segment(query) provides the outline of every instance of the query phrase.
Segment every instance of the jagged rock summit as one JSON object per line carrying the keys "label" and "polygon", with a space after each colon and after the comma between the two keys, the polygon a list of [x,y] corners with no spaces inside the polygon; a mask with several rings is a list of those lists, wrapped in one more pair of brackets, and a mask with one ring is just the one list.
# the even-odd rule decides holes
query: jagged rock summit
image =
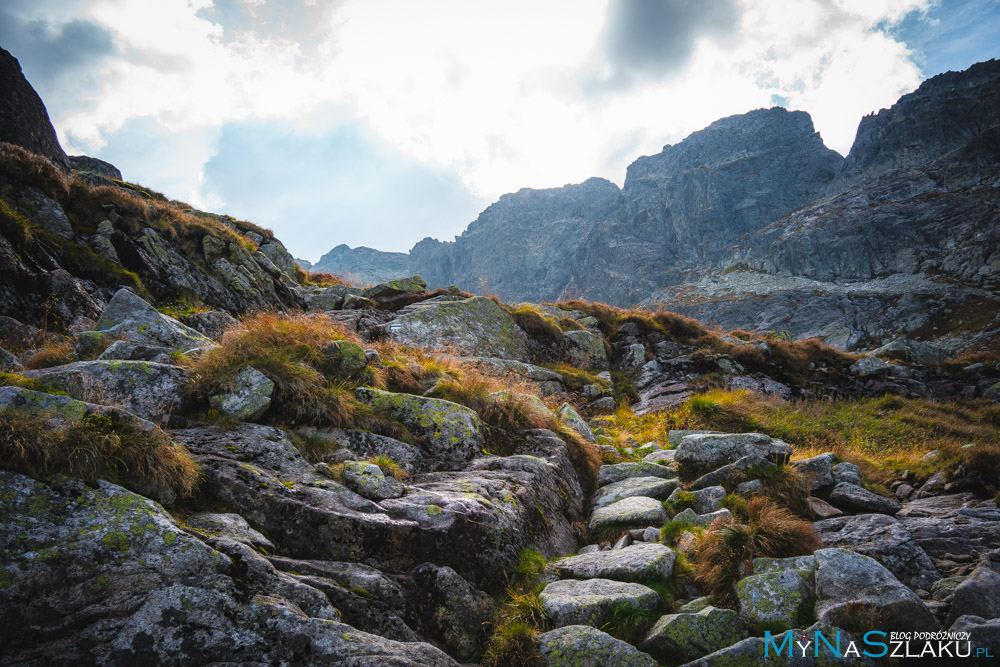
{"label": "jagged rock summit", "polygon": [[724,118],[654,155],[638,158],[628,169],[622,190],[601,178],[550,190],[524,190],[505,196],[484,211],[455,242],[421,241],[408,254],[339,247],[316,264],[322,270],[358,275],[364,281],[384,280],[391,273],[421,273],[432,286],[454,285],[472,292],[488,291],[510,301],[541,301],[577,297],[624,306],[637,304],[682,312],[727,329],[786,331],[794,338],[817,336],[841,348],[877,347],[898,336],[939,343],[945,350],[996,348],[1000,332],[1000,303],[996,282],[1000,267],[996,188],[1000,149],[997,137],[1000,63],[993,60],[931,78],[891,107],[862,119],[853,148],[846,159],[824,146],[807,113],[772,107]]}

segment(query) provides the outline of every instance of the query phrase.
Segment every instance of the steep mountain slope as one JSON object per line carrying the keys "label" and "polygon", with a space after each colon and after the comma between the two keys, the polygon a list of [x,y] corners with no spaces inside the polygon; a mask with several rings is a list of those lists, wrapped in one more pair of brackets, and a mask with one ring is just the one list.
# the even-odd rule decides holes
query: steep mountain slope
{"label": "steep mountain slope", "polygon": [[[641,304],[677,310],[725,327],[785,331],[797,337],[820,335],[840,347],[872,343],[894,333],[941,341],[952,347],[996,347],[997,317],[997,195],[1000,62],[990,61],[932,78],[891,107],[861,120],[855,144],[846,160],[824,146],[807,113],[774,108],[721,119],[657,155],[639,158],[629,167],[624,188],[617,196],[608,186],[597,192],[593,182],[545,191],[524,190],[501,198],[452,244],[425,239],[407,255],[338,248],[336,263],[320,264],[323,269],[357,274],[364,279],[383,278],[382,267],[422,274],[432,286],[452,284],[475,292],[485,288],[507,300],[543,300],[574,296],[621,305]],[[949,315],[967,310],[976,315],[951,321]],[[603,195],[580,199],[581,192]]]}
{"label": "steep mountain slope", "polygon": [[1000,189],[1000,63],[991,60],[963,72],[936,76],[892,107],[862,121],[854,147],[837,182],[855,181],[853,185],[800,209],[762,229],[744,236],[717,267],[723,270],[694,282],[657,291],[646,302],[681,311],[722,326],[789,331],[793,336],[821,335],[842,347],[900,332],[922,340],[934,339],[953,348],[972,345],[994,349],[1000,339]]}

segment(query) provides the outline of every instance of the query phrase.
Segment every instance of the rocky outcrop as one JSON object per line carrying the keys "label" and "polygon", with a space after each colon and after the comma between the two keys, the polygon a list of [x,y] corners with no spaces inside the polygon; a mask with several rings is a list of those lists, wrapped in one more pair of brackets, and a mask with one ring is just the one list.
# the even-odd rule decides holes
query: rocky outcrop
{"label": "rocky outcrop", "polygon": [[543,301],[574,295],[620,305],[639,304],[676,311],[728,329],[787,331],[794,338],[820,337],[839,347],[873,346],[899,336],[934,341],[951,352],[979,343],[993,344],[1000,333],[1000,301],[995,297],[1000,266],[995,175],[1000,159],[997,106],[1000,64],[991,61],[932,78],[890,108],[862,119],[854,147],[846,160],[824,146],[806,113],[773,108],[721,119],[656,155],[639,158],[628,168],[623,191],[600,179],[552,190],[524,190],[505,196],[487,210],[453,244],[423,240],[408,255],[338,248],[338,270],[396,266],[395,275],[419,272],[434,286],[455,284],[469,291],[490,291],[507,300]]}
{"label": "rocky outcrop", "polygon": [[95,489],[69,480],[46,485],[12,473],[0,472],[0,552],[3,564],[0,574],[0,640],[4,647],[0,665],[98,664],[127,665],[145,661],[171,665],[229,662],[234,657],[258,663],[287,663],[305,660],[335,665],[399,665],[452,667],[458,663],[428,644],[396,642],[346,626],[323,592],[278,572],[265,559],[229,540],[224,553],[181,529],[165,511],[153,502],[102,481]]}
{"label": "rocky outcrop", "polygon": [[18,61],[8,52],[0,47],[0,89],[6,91],[0,101],[0,141],[17,145],[50,160],[68,174],[71,168],[69,160],[61,147],[44,105],[42,101],[23,75]]}

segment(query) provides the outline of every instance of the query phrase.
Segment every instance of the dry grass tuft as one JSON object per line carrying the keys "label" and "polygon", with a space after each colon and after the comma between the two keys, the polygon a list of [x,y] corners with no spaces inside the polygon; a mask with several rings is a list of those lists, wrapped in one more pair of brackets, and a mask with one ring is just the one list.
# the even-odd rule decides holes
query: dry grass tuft
{"label": "dry grass tuft", "polygon": [[113,415],[89,415],[63,431],[54,430],[44,415],[34,416],[10,410],[0,413],[0,469],[11,470],[42,480],[58,473],[92,482],[103,479],[141,493],[174,494],[183,497],[191,495],[198,480],[198,467],[184,448],[176,444],[159,428],[144,430],[137,425]]}
{"label": "dry grass tuft", "polygon": [[713,598],[718,605],[732,608],[736,603],[734,587],[737,581],[751,573],[753,559],[759,557],[787,557],[810,554],[822,546],[810,523],[796,517],[788,510],[763,497],[755,497],[748,502],[745,523],[740,523],[733,519],[717,519],[711,526],[701,541],[693,560],[697,571],[696,580]]}
{"label": "dry grass tuft", "polygon": [[46,158],[29,151],[20,146],[8,143],[0,143],[0,175],[7,177],[25,185],[37,187],[48,195],[60,201],[65,200],[69,195],[69,186],[65,173]]}
{"label": "dry grass tuft", "polygon": [[323,426],[374,426],[375,417],[356,401],[344,378],[330,367],[331,360],[323,352],[323,344],[355,338],[325,315],[305,314],[286,315],[269,312],[252,315],[224,334],[219,346],[211,350],[192,365],[193,374],[188,389],[191,396],[206,401],[211,396],[226,390],[238,372],[247,366],[252,366],[276,383],[269,413],[273,420],[284,423]]}
{"label": "dry grass tuft", "polygon": [[56,342],[50,342],[33,354],[25,363],[25,367],[29,369],[40,369],[53,367],[77,361],[74,342],[71,340],[60,340]]}

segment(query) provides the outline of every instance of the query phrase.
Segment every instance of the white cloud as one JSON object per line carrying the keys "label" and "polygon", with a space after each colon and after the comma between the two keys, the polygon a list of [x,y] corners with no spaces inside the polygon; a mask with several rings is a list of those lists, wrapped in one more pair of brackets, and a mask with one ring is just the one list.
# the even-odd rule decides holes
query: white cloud
{"label": "white cloud", "polygon": [[[888,105],[919,83],[919,73],[907,48],[877,28],[930,5],[930,0],[745,0],[736,33],[698,38],[686,67],[679,73],[596,94],[581,82],[609,72],[599,43],[608,12],[608,0],[519,0],[468,2],[461,0],[345,0],[334,4],[305,2],[298,11],[310,12],[312,31],[309,36],[270,31],[262,21],[234,31],[210,0],[92,0],[79,14],[111,30],[121,53],[103,63],[88,107],[63,114],[51,109],[60,133],[85,149],[95,150],[132,118],[151,117],[170,133],[212,127],[243,119],[282,119],[300,129],[361,119],[393,148],[425,164],[457,171],[475,195],[491,198],[524,186],[549,187],[601,175],[621,183],[626,165],[641,153],[652,153],[723,116],[771,105],[772,94],[788,99],[789,107],[809,111],[828,145],[846,154],[861,115]],[[204,156],[191,157],[189,189],[199,189]],[[246,16],[253,19],[266,8],[259,0],[241,0]]]}

